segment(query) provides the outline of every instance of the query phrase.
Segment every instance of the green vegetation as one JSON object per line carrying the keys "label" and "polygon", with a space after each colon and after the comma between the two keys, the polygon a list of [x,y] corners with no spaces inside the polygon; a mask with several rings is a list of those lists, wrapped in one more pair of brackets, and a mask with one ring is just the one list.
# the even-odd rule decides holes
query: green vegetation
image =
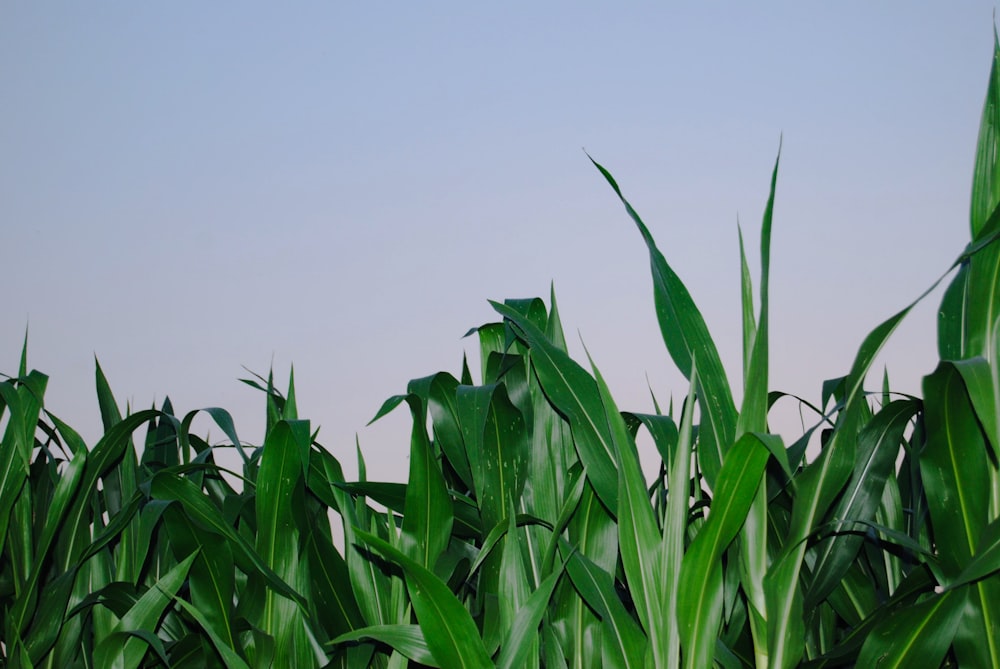
{"label": "green vegetation", "polygon": [[[691,384],[678,412],[620,412],[594,362],[582,365],[568,355],[554,297],[493,303],[501,320],[475,329],[482,352],[478,383],[465,363],[459,379],[445,371],[411,381],[405,394],[389,398],[375,419],[405,404],[413,418],[408,483],[369,482],[359,451],[360,481],[346,481],[337,458],[317,442],[309,422],[298,417],[293,383],[281,394],[270,377],[247,381],[266,393],[267,429],[262,447],[243,446],[226,411],[206,409],[229,443],[213,446],[190,431],[196,411],[178,418],[170,406],[122,415],[99,366],[96,386],[106,434],[92,447],[42,405],[48,377],[30,369],[22,352],[19,373],[0,384],[0,665],[12,667],[366,667],[667,667],[1000,666],[1000,206],[1000,45],[996,46],[973,175],[970,244],[957,260],[939,312],[939,365],[923,381],[924,399],[864,390],[870,365],[912,304],[871,330],[847,375],[824,383],[814,425],[790,445],[768,430],[768,409],[779,396],[768,387],[768,272],[777,164],[763,217],[757,295],[743,253],[743,400],[738,408],[711,336],[694,302],[609,173],[597,165],[636,225],[649,251],[657,315],[668,352]],[[662,462],[653,481],[644,478],[635,443],[639,430],[648,432]],[[225,478],[216,458],[219,449],[236,449],[243,470]],[[823,448],[810,461],[805,446],[816,431]],[[331,523],[341,524],[346,548],[338,549]],[[141,449],[133,439],[145,427]]]}

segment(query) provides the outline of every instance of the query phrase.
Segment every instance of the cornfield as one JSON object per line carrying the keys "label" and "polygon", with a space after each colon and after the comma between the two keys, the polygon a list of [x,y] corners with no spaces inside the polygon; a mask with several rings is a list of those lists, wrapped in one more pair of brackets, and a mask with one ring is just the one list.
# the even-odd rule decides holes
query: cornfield
{"label": "cornfield", "polygon": [[[99,365],[95,382],[105,434],[91,446],[43,404],[48,377],[28,367],[26,341],[17,372],[0,385],[0,665],[10,667],[501,667],[884,667],[1000,667],[1000,205],[1000,45],[996,43],[973,171],[969,245],[923,295],[869,332],[845,376],[823,382],[820,404],[801,403],[812,425],[789,441],[769,429],[768,410],[783,394],[769,389],[768,299],[772,213],[778,175],[776,160],[760,231],[760,276],[752,278],[741,233],[743,378],[729,379],[697,305],[608,170],[594,162],[638,230],[649,255],[658,320],[667,352],[689,382],[684,401],[645,414],[619,410],[595,362],[569,357],[555,296],[492,303],[498,320],[472,329],[480,348],[480,367],[410,380],[405,393],[388,398],[373,420],[405,406],[413,418],[406,483],[368,481],[358,448],[358,481],[346,481],[340,462],[298,414],[293,379],[280,391],[271,374],[245,380],[265,394],[267,418],[263,445],[244,444],[225,409],[204,409],[227,439],[213,445],[190,429],[197,411],[177,415],[168,400],[158,409],[122,412]],[[874,358],[909,311],[947,278],[937,321],[939,364],[923,379],[923,399],[894,393],[884,375],[876,392],[865,389]],[[654,478],[644,476],[635,442],[645,431],[660,458]],[[733,399],[735,382],[742,382],[740,407]]]}

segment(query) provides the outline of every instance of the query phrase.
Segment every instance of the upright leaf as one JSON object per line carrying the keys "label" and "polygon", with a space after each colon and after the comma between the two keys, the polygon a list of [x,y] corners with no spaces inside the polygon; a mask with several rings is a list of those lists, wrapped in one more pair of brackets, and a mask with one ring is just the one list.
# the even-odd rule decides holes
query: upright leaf
{"label": "upright leaf", "polygon": [[659,530],[650,502],[635,443],[628,431],[606,384],[598,369],[591,359],[591,364],[600,394],[616,451],[618,470],[618,496],[619,502],[618,527],[619,545],[623,568],[638,615],[649,641],[652,661],[655,666],[664,666],[669,652],[669,638],[661,633],[663,613],[663,584],[661,580]]}
{"label": "upright leaf", "polygon": [[406,504],[403,519],[403,535],[409,547],[407,551],[410,556],[423,566],[433,571],[438,558],[445,549],[451,535],[453,520],[451,501],[436,457],[426,433],[426,404],[415,394],[411,393],[407,397],[413,419],[411,442],[409,479],[406,489]]}
{"label": "upright leaf", "polygon": [[684,284],[673,270],[657,247],[650,232],[624,196],[611,174],[603,166],[590,159],[612,187],[639,230],[648,248],[654,285],[654,299],[662,336],[675,365],[690,380],[693,359],[697,356],[703,390],[699,395],[702,419],[699,456],[706,479],[712,489],[726,451],[735,438],[736,411],[728,381],[717,350],[702,316]]}
{"label": "upright leaf", "polygon": [[684,557],[681,568],[678,610],[685,667],[711,667],[715,651],[715,645],[721,614],[721,556],[743,525],[748,510],[760,485],[769,454],[763,440],[776,438],[769,435],[746,434],[734,444],[719,475],[708,519],[695,538]]}
{"label": "upright leaf", "polygon": [[[303,473],[307,467],[302,457],[307,450],[311,439],[309,421],[283,420],[278,421],[266,438],[257,479],[256,509],[257,523],[256,549],[265,563],[280,579],[298,589],[305,576],[299,552],[299,533],[297,517],[301,512],[301,498],[303,491]],[[302,666],[315,660],[304,636],[306,623],[302,612],[294,600],[269,588],[265,594],[264,609],[261,625],[262,630],[275,638],[274,661],[291,666]],[[294,405],[285,403],[286,413]]]}

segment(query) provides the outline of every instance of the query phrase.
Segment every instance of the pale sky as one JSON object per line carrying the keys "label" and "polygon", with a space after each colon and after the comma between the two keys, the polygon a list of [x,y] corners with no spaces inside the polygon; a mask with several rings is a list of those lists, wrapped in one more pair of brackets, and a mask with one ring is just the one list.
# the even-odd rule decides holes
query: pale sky
{"label": "pale sky", "polygon": [[[408,380],[444,369],[458,376],[464,350],[477,370],[476,342],[460,338],[469,328],[497,319],[486,300],[547,295],[553,280],[572,351],[582,360],[581,335],[623,410],[651,411],[647,379],[662,402],[688,392],[663,346],[653,308],[648,258],[639,234],[582,149],[610,169],[695,297],[737,387],[741,368],[737,218],[743,226],[756,278],[758,229],[780,137],[784,136],[773,231],[771,387],[818,401],[823,380],[845,374],[863,338],[873,327],[916,297],[946,269],[968,241],[968,201],[975,143],[993,48],[993,2],[962,0],[947,3],[881,2],[802,3],[394,2],[7,2],[0,9],[0,237],[6,286],[0,330],[0,371],[15,374],[24,330],[29,326],[29,364],[51,375],[45,406],[94,443],[100,433],[92,356],[97,355],[120,402],[143,409],[169,396],[178,412],[215,405],[230,410],[243,440],[261,442],[265,398],[236,379],[273,367],[282,387],[294,363],[300,414],[321,427],[320,439],[352,472],[357,434],[374,479],[403,480],[410,420],[403,410],[366,429],[385,397],[404,391]],[[935,364],[935,312],[940,290],[897,331],[868,386],[875,389],[884,363],[896,389],[914,393]]]}

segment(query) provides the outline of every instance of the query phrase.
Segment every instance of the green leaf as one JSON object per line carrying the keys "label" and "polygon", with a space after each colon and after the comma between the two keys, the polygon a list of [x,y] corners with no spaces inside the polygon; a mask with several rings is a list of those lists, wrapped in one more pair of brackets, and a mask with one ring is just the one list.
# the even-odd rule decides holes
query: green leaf
{"label": "green leaf", "polygon": [[404,401],[405,401],[408,395],[402,394],[391,396],[385,401],[376,414],[366,425],[369,426],[392,411]]}
{"label": "green leaf", "polygon": [[694,424],[695,388],[697,384],[698,372],[695,360],[692,370],[692,381],[683,407],[675,454],[669,459],[670,465],[668,473],[668,497],[663,527],[660,570],[663,587],[663,604],[664,618],[661,634],[668,639],[667,660],[669,666],[679,666],[681,640],[679,603],[678,603],[689,518],[691,466],[691,456],[695,441]]}
{"label": "green leaf", "polygon": [[223,661],[227,669],[251,669],[247,663],[227,641],[219,635],[204,613],[197,607],[193,606],[179,597],[175,597],[174,602],[197,622],[205,630]]}
{"label": "green leaf", "polygon": [[[942,567],[949,582],[958,576],[971,564],[982,535],[992,517],[990,506],[991,490],[990,474],[994,466],[989,457],[982,431],[961,375],[954,364],[942,362],[935,371],[924,379],[926,440],[920,463],[936,544]],[[1000,590],[996,578],[970,585],[972,607],[965,615],[962,629],[955,639],[956,656],[965,665],[1000,662]]]}
{"label": "green leaf", "polygon": [[42,573],[43,565],[47,564],[49,551],[56,533],[62,524],[73,496],[77,493],[87,461],[87,450],[80,450],[64,469],[57,483],[45,517],[45,522],[35,548],[36,559],[26,583],[22,585],[21,595],[15,602],[8,624],[20,634],[24,635],[26,623],[31,619],[34,612],[34,604],[38,586]]}
{"label": "green leaf", "polygon": [[[122,458],[131,442],[131,433],[140,426],[159,416],[160,412],[153,410],[143,410],[127,416],[105,433],[90,453],[79,489],[85,493],[74,497],[66,516],[65,527],[75,529],[69,535],[69,540],[63,546],[59,555],[61,569],[65,571],[91,549],[92,541],[90,533],[79,531],[91,521],[84,519],[91,511],[92,496],[97,495],[97,484],[99,479]],[[120,513],[112,518],[111,525],[115,525]]]}
{"label": "green leaf", "polygon": [[[763,217],[761,236],[761,257],[760,314],[753,329],[752,296],[746,297],[747,288],[744,289],[744,344],[746,357],[744,371],[744,396],[736,427],[736,434],[741,435],[745,432],[765,432],[767,428],[769,353],[768,347],[769,325],[769,298],[770,246],[774,201],[780,154],[779,148],[779,156],[776,160],[772,173],[768,198]],[[749,276],[743,281],[749,284]],[[742,254],[742,239],[741,235],[741,258]]]}
{"label": "green leaf", "polygon": [[78,570],[74,568],[48,581],[39,595],[39,599],[31,626],[25,639],[28,654],[33,662],[38,663],[53,646],[61,633],[67,636],[77,621],[66,619],[67,608]]}
{"label": "green leaf", "polygon": [[1000,201],[1000,172],[997,168],[997,148],[1000,144],[1000,45],[995,32],[994,50],[986,95],[982,112],[976,151],[975,167],[973,172],[970,217],[971,237],[976,239]]}
{"label": "green leaf", "polygon": [[335,638],[329,643],[334,644],[372,640],[386,644],[411,660],[420,664],[432,667],[440,667],[430,650],[422,630],[419,625],[409,624],[390,624],[369,626],[350,631]]}
{"label": "green leaf", "polygon": [[615,592],[612,576],[585,556],[566,547],[567,559],[566,568],[574,586],[586,602],[602,620],[605,634],[603,651],[607,660],[609,654],[614,665],[632,668],[643,667],[647,641],[637,623],[631,618]]}
{"label": "green leaf", "polygon": [[958,360],[966,357],[965,347],[966,343],[965,328],[967,317],[967,308],[966,295],[968,287],[969,269],[969,263],[963,263],[953,279],[946,289],[942,298],[938,313],[938,351],[940,360]]}
{"label": "green leaf", "polygon": [[506,638],[502,643],[496,665],[497,669],[516,669],[522,667],[527,660],[534,642],[538,637],[538,627],[548,606],[557,583],[565,567],[565,561],[559,568],[544,579],[518,610]]}
{"label": "green leaf", "polygon": [[[526,602],[531,592],[532,584],[529,583],[525,566],[525,557],[526,533],[517,532],[517,519],[512,507],[508,515],[508,530],[504,536],[498,571],[499,582],[496,588],[499,614],[499,636],[504,637],[509,634],[514,625],[517,613]],[[484,624],[483,641],[492,655],[495,651],[491,639],[487,639],[487,628]],[[537,666],[538,647],[536,646],[527,667]],[[497,645],[501,642],[498,638]]]}
{"label": "green leaf", "polygon": [[146,653],[148,646],[147,642],[133,634],[139,631],[154,633],[158,622],[166,609],[184,582],[188,572],[197,554],[193,553],[175,566],[146,591],[121,619],[109,635],[96,646],[94,657],[95,665],[103,667],[121,667],[131,669],[138,667]]}
{"label": "green leaf", "polygon": [[674,453],[676,449],[678,440],[678,426],[670,415],[623,412],[624,416],[639,421],[648,431],[660,456],[663,463],[669,469],[673,464]]}
{"label": "green leaf", "polygon": [[900,608],[875,628],[865,642],[857,662],[858,667],[878,667],[882,669],[905,669],[940,666],[954,636],[966,599],[966,592],[951,591],[940,595],[935,595],[916,605]]}
{"label": "green leaf", "polygon": [[95,372],[97,393],[100,411],[105,432],[108,431],[122,420],[121,414],[106,377],[95,355]]}
{"label": "green leaf", "polygon": [[986,359],[978,357],[953,362],[954,366],[963,379],[970,400],[972,404],[977,418],[980,422],[992,448],[994,457],[1000,460],[1000,414],[1000,408],[997,404],[998,399],[994,384],[994,370]]}
{"label": "green leaf", "polygon": [[749,433],[739,439],[730,450],[720,472],[708,519],[691,544],[682,561],[678,602],[678,614],[685,665],[689,667],[709,667],[713,661],[716,637],[721,615],[721,556],[741,528],[754,497],[762,481],[769,453],[764,441],[776,437]]}
{"label": "green leaf", "polygon": [[218,426],[231,441],[245,463],[250,461],[244,450],[237,434],[233,420],[229,412],[224,409],[215,407],[209,407],[201,410],[210,415]]}
{"label": "green leaf", "polygon": [[735,437],[736,411],[728,381],[717,350],[702,316],[683,283],[667,262],[644,223],[626,199],[611,174],[588,155],[590,159],[614,190],[642,235],[649,252],[654,288],[654,299],[662,336],[675,365],[690,381],[693,359],[697,356],[702,388],[698,398],[702,408],[701,444],[699,450],[702,469],[710,487],[714,489],[716,476],[721,467],[724,454]]}
{"label": "green leaf", "polygon": [[212,546],[211,550],[202,551],[194,562],[188,575],[191,603],[202,613],[199,623],[230,648],[236,646],[231,626],[231,618],[235,589],[234,564],[231,546],[194,524],[181,506],[154,500],[147,504],[144,512],[159,505],[170,504],[164,512],[164,524],[170,540],[170,546],[175,557],[179,558],[201,547]]}
{"label": "green leaf", "polygon": [[434,440],[464,484],[471,489],[473,482],[465,445],[463,440],[457,405],[456,393],[458,382],[452,375],[443,372],[435,375],[430,385],[427,401],[429,412],[432,418]]}
{"label": "green leaf", "polygon": [[874,359],[890,335],[912,308],[936,286],[937,281],[915,301],[876,327],[862,342],[848,376],[842,380],[844,404],[832,435],[819,457],[796,477],[797,491],[789,528],[782,551],[772,564],[765,579],[765,594],[767,603],[769,651],[770,660],[776,668],[783,669],[798,663],[804,648],[802,613],[802,594],[799,587],[799,576],[806,547],[805,540],[821,520],[847,481],[855,460],[857,428],[863,410],[868,410],[864,404],[863,382]]}
{"label": "green leaf", "polygon": [[587,470],[598,496],[612,514],[617,512],[617,478],[614,447],[597,386],[593,378],[564,352],[551,343],[543,332],[517,311],[505,305],[491,302],[495,309],[517,327],[530,348],[532,363],[542,386],[550,401],[569,421],[580,458]]}
{"label": "green leaf", "polygon": [[[970,216],[971,238],[977,241],[994,226],[1000,207],[1000,170],[997,163],[1000,150],[1000,44],[995,35],[993,60],[981,119],[973,177]],[[990,244],[968,260],[968,273],[964,305],[964,357],[975,356],[991,357],[1000,305],[1000,282],[997,277],[1000,270],[1000,245]]]}
{"label": "green leaf", "polygon": [[591,358],[592,367],[616,451],[618,470],[618,496],[619,504],[618,525],[619,545],[624,571],[639,618],[649,640],[653,661],[656,666],[664,666],[668,652],[668,637],[659,633],[662,626],[663,583],[661,583],[659,530],[649,498],[636,446],[601,374]]}
{"label": "green leaf", "polygon": [[25,511],[30,511],[21,495],[30,494],[30,487],[25,486],[28,477],[31,454],[35,444],[34,438],[47,378],[44,374],[33,371],[17,380],[0,383],[0,396],[6,404],[10,414],[0,445],[0,553],[7,553],[17,581],[22,584],[34,562],[30,553],[32,542],[30,536],[31,522],[24,522]]}
{"label": "green leaf", "polygon": [[927,443],[922,454],[920,465],[934,528],[935,537],[942,564],[950,578],[954,578],[970,562],[982,531],[988,522],[989,492],[989,462],[981,431],[969,401],[962,378],[951,363],[941,363],[935,372],[924,379],[925,409],[925,423],[927,427]]}
{"label": "green leaf", "polygon": [[[745,258],[743,252],[742,235],[740,240],[744,293],[743,297],[744,347],[744,396],[735,431],[737,438],[748,432],[767,433],[769,361],[769,289],[770,247],[774,200],[780,154],[780,150],[772,172],[769,194],[763,218],[761,234],[761,261],[760,314],[754,327],[752,298]],[[767,662],[766,604],[763,583],[769,562],[768,546],[767,491],[766,486],[760,486],[749,508],[741,532],[740,551],[743,587],[747,595],[756,660],[759,665]],[[791,474],[784,447],[778,440],[772,452],[790,478]]]}
{"label": "green leaf", "polygon": [[493,666],[473,620],[468,611],[443,582],[430,571],[385,541],[355,527],[355,535],[371,548],[403,569],[412,605],[429,648],[439,666],[460,668],[473,667],[487,668]]}
{"label": "green leaf", "polygon": [[[881,409],[858,435],[858,452],[851,477],[834,511],[834,534],[849,528],[852,521],[873,519],[881,501],[883,488],[896,460],[906,427],[923,405],[917,400],[898,400]],[[814,608],[836,587],[856,556],[863,540],[859,535],[833,536],[818,545],[812,571],[815,576],[807,593],[805,605],[808,610]]]}
{"label": "green leaf", "polygon": [[[256,550],[265,564],[284,582],[299,590],[304,589],[304,573],[300,566],[298,516],[301,512],[301,498],[303,490],[303,473],[308,470],[304,456],[308,453],[311,437],[309,421],[283,418],[277,422],[266,437],[257,478],[255,505],[257,521]],[[261,630],[275,638],[274,661],[289,667],[312,661],[313,657],[304,634],[306,623],[295,599],[269,588],[265,594]],[[294,406],[289,400],[284,407],[285,415],[294,415]]]}
{"label": "green leaf", "polygon": [[161,471],[152,479],[151,490],[152,496],[156,499],[179,501],[194,521],[206,529],[228,541],[240,568],[247,573],[260,573],[266,584],[280,594],[305,606],[306,602],[299,594],[278,576],[241,534],[237,533],[205,495],[191,482],[169,471]]}
{"label": "green leaf", "polygon": [[315,606],[314,615],[330,636],[334,636],[348,630],[359,628],[365,624],[353,592],[349,572],[345,561],[336,548],[319,530],[314,521],[307,529],[306,549],[309,561],[310,574],[308,599]]}
{"label": "green leaf", "polygon": [[567,492],[562,504],[560,512],[551,534],[551,538],[542,561],[542,573],[550,573],[554,562],[560,536],[574,518],[581,501],[588,480],[585,471],[580,468],[570,473],[570,480],[567,486]]}
{"label": "green leaf", "polygon": [[[566,536],[559,531],[553,533],[551,538],[565,559],[567,550],[570,546],[599,566],[604,572],[611,573],[617,571],[618,553],[616,525],[595,493],[588,476],[582,476],[579,480],[581,487],[579,500],[573,504],[573,495],[568,495],[563,505],[563,514],[560,521],[569,513]],[[596,613],[584,602],[573,583],[564,580],[555,592],[551,615],[547,626],[554,626],[560,630],[561,652],[572,666],[585,666],[601,655],[602,624]],[[554,553],[550,559],[547,552],[546,565],[552,564],[555,558]],[[567,536],[569,546],[563,546]]]}
{"label": "green leaf", "polygon": [[738,223],[738,235],[741,265],[741,293],[744,369],[744,386],[748,380],[746,372],[747,367],[752,355],[757,328],[756,318],[753,309],[753,293],[752,280],[746,256],[742,228]]}
{"label": "green leaf", "polygon": [[972,559],[958,576],[948,584],[950,588],[956,588],[962,585],[978,581],[1000,571],[1000,519],[993,521],[982,531],[979,544]]}
{"label": "green leaf", "polygon": [[492,388],[484,418],[483,436],[477,441],[482,445],[478,460],[477,493],[483,525],[488,528],[503,521],[509,509],[518,505],[524,486],[528,460],[528,445],[524,421],[521,413],[509,400],[505,386],[499,385]]}
{"label": "green leaf", "polygon": [[413,420],[411,436],[410,466],[402,528],[408,555],[428,569],[433,570],[438,559],[447,546],[451,535],[453,523],[452,507],[443,476],[426,433],[426,404],[415,394],[411,393],[407,398]]}

